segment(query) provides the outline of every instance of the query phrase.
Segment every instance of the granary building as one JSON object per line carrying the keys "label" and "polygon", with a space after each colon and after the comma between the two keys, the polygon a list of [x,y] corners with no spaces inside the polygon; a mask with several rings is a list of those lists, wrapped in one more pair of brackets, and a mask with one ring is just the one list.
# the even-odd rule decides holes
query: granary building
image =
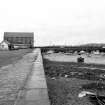
{"label": "granary building", "polygon": [[4,32],[4,40],[6,40],[14,46],[19,46],[21,48],[27,48],[35,46],[34,45],[34,33],[32,32]]}

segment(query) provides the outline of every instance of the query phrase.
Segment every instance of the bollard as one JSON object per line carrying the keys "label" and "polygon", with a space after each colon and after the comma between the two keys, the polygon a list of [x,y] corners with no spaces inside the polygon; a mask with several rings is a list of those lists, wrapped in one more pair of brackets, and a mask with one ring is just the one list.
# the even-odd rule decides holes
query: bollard
{"label": "bollard", "polygon": [[80,63],[84,63],[84,58],[80,57],[78,59],[77,57],[77,62]]}

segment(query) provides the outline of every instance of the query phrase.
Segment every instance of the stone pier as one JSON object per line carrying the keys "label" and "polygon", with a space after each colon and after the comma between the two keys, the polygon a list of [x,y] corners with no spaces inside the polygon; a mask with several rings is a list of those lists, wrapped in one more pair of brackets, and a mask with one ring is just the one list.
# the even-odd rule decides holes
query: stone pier
{"label": "stone pier", "polygon": [[32,71],[29,76],[27,80],[25,85],[22,90],[19,91],[17,99],[14,104],[15,105],[50,105],[48,94],[46,81],[44,72],[43,63],[42,57],[40,49],[36,49],[32,52],[35,53],[36,53],[37,57],[35,61],[33,61],[33,64]]}

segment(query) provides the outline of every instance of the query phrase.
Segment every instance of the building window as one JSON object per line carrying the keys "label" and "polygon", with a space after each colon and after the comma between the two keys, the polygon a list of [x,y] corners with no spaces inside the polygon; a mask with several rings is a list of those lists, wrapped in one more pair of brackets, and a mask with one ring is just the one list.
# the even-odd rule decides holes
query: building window
{"label": "building window", "polygon": [[3,49],[4,47],[4,45],[0,45],[2,46]]}

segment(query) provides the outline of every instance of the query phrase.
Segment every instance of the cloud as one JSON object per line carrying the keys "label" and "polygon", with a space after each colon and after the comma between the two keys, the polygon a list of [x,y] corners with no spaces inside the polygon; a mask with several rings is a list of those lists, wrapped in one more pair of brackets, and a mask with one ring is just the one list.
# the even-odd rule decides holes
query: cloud
{"label": "cloud", "polygon": [[1,38],[0,40],[2,40],[3,32],[6,31],[34,31],[35,33],[35,38],[37,45],[46,45],[54,43],[57,44],[61,44],[66,42],[68,44],[77,44],[81,42],[82,43],[95,41],[98,42],[104,42],[104,38],[103,37],[105,33],[104,29],[105,25],[105,1],[103,0],[55,0],[4,0],[0,1],[0,34]]}

